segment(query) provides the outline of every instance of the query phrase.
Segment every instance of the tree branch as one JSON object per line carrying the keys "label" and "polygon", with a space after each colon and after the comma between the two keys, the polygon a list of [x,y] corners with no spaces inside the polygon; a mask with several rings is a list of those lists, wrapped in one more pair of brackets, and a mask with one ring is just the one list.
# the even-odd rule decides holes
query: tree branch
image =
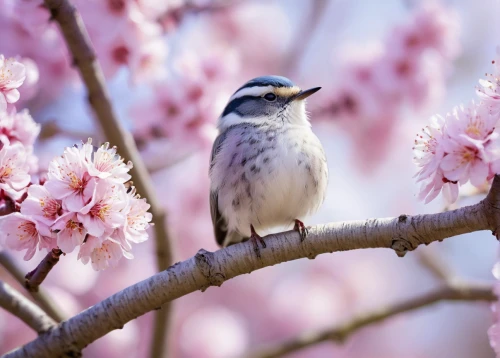
{"label": "tree branch", "polygon": [[35,331],[40,334],[46,331],[57,324],[54,320],[47,315],[39,306],[30,301],[19,292],[3,281],[0,281],[0,306],[22,320]]}
{"label": "tree branch", "polygon": [[41,284],[52,269],[59,261],[60,257],[63,253],[60,249],[56,248],[51,250],[47,254],[37,267],[32,271],[25,275],[25,286],[28,291],[33,292],[38,292],[40,284]]}
{"label": "tree branch", "polygon": [[485,301],[489,302],[497,300],[497,297],[493,294],[491,286],[485,285],[465,284],[458,286],[452,286],[441,288],[426,294],[386,307],[361,315],[342,325],[318,332],[303,334],[295,338],[276,347],[266,349],[251,356],[254,358],[276,358],[311,346],[326,341],[334,341],[342,344],[347,338],[359,330],[365,327],[385,320],[399,314],[408,312],[432,305],[442,301]]}
{"label": "tree branch", "polygon": [[[227,247],[212,253],[202,249],[192,258],[175,264],[166,270],[121,291],[60,324],[48,332],[22,347],[10,353],[5,357],[48,357],[74,353],[111,331],[122,327],[126,323],[168,302],[198,290],[204,290],[211,286],[219,286],[227,280],[272,265],[305,257],[312,258],[321,253],[369,248],[392,248],[399,256],[403,256],[407,251],[416,249],[420,245],[440,241],[452,236],[483,230],[495,230],[500,222],[500,177],[497,176],[487,197],[478,204],[442,213],[412,216],[402,215],[398,217],[333,223],[310,228],[307,239],[302,243],[298,232],[291,231],[270,235],[265,238],[267,247],[261,250],[261,257],[257,258],[249,241]],[[452,299],[458,293],[447,291],[445,297]]]}
{"label": "tree branch", "polygon": [[[29,292],[29,293],[42,309],[52,318],[57,322],[62,322],[65,318],[58,308],[54,304],[52,300],[51,300],[43,289],[44,288],[39,288],[38,292]],[[25,277],[24,273],[21,268],[17,266],[17,265],[10,255],[4,251],[0,253],[0,265],[4,267],[21,285],[25,286]]]}
{"label": "tree branch", "polygon": [[283,64],[284,73],[289,74],[293,74],[293,71],[296,71],[302,57],[310,43],[317,28],[320,23],[329,2],[325,0],[314,0],[310,2],[311,6],[310,13],[301,29],[300,34],[296,34],[297,40],[291,44],[292,46]]}
{"label": "tree branch", "polygon": [[[88,100],[94,111],[96,117],[100,123],[107,139],[114,145],[118,146],[121,153],[126,160],[131,160],[134,165],[131,172],[137,191],[148,199],[154,223],[157,265],[159,271],[165,270],[172,263],[172,258],[169,235],[166,226],[166,215],[155,195],[151,179],[137,149],[132,136],[120,123],[112,107],[102,71],[86,29],[80,15],[74,6],[67,0],[45,0],[46,7],[50,10],[52,17],[59,25],[74,61],[88,90]],[[154,349],[157,356],[163,356],[165,338],[168,322],[169,305],[156,312],[155,321],[155,331],[154,345],[158,348]]]}

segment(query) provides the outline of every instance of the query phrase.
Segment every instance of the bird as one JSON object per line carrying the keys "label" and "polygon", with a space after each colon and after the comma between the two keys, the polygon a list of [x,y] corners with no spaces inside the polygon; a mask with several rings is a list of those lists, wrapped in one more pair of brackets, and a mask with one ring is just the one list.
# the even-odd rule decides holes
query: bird
{"label": "bird", "polygon": [[303,218],[316,212],[324,201],[328,182],[328,166],[323,146],[312,130],[306,109],[306,98],[319,91],[321,87],[302,90],[286,77],[273,75],[267,75],[252,79],[239,88],[231,97],[217,121],[218,134],[213,144],[209,168],[210,186],[210,207],[215,239],[220,246],[224,247],[251,239],[257,257],[261,257],[259,244],[266,249],[266,243],[258,232],[275,227],[289,227],[294,223],[294,229],[300,233],[301,243],[307,236],[308,230],[303,222]]}

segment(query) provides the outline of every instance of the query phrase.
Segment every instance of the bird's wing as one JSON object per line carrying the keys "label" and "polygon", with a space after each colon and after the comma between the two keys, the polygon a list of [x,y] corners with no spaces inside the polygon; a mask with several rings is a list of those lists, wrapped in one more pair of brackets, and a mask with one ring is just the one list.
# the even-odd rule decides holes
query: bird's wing
{"label": "bird's wing", "polygon": [[[210,202],[211,216],[216,240],[219,245],[223,247],[227,234],[227,223],[225,219],[219,210],[218,203],[218,192],[211,190],[210,195]],[[214,165],[214,160],[216,156],[220,150],[223,143],[227,135],[227,131],[225,131],[216,138],[212,148],[210,167],[211,171]]]}

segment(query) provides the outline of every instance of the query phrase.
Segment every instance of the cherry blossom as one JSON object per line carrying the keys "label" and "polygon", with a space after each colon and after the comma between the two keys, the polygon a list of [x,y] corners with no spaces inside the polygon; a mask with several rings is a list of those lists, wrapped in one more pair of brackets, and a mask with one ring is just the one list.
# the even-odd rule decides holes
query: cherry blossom
{"label": "cherry blossom", "polygon": [[20,96],[18,89],[23,83],[26,77],[26,73],[25,66],[20,62],[13,58],[5,59],[4,55],[0,55],[0,112],[7,110],[7,104],[16,102],[19,100]]}
{"label": "cherry blossom", "polygon": [[23,191],[30,182],[29,168],[27,164],[27,158],[25,148],[19,143],[12,145],[4,145],[0,152],[0,189],[4,190],[10,196],[15,199],[18,199],[23,193]]}
{"label": "cherry blossom", "polygon": [[367,46],[345,46],[341,52],[340,59],[339,84],[323,96],[322,110],[312,116],[313,119],[334,120],[338,126],[348,133],[355,143],[354,159],[364,171],[374,169],[387,152],[404,109],[409,105],[415,111],[423,112],[442,98],[445,91],[444,85],[450,62],[459,54],[458,35],[458,19],[455,13],[449,9],[435,3],[422,2],[411,14],[408,20],[403,24],[396,25],[387,35],[384,41]]}
{"label": "cherry blossom", "polygon": [[21,205],[21,213],[43,223],[50,226],[58,219],[62,211],[61,201],[55,199],[47,189],[47,188],[41,185],[31,185],[28,189],[28,195]]}
{"label": "cherry blossom", "polygon": [[[21,198],[31,177],[27,173],[26,157],[23,145],[19,142],[12,145],[5,144],[0,151],[0,189],[9,193],[13,190],[20,190],[13,199],[20,199],[20,213],[13,213],[3,218],[10,224],[17,220],[24,220],[16,227],[5,224],[3,235],[9,239],[5,245],[11,248],[22,249],[29,248],[26,259],[32,258],[37,246],[44,248],[58,247],[65,253],[71,253],[76,247],[81,246],[79,256],[85,264],[92,259],[94,269],[98,270],[114,266],[122,256],[132,259],[131,244],[143,242],[149,237],[146,231],[152,218],[151,214],[147,212],[150,206],[136,195],[135,188],[127,182],[131,178],[128,173],[133,163],[123,163],[123,159],[118,155],[116,147],[110,148],[108,142],[94,149],[91,138],[86,143],[65,149],[63,155],[52,160],[49,165],[48,180],[28,187],[26,195]],[[22,242],[13,241],[12,237],[19,236],[19,226],[29,231],[29,236],[23,237]]]}
{"label": "cherry blossom", "polygon": [[68,212],[61,216],[55,221],[51,227],[52,231],[57,232],[57,245],[63,252],[68,253],[72,252],[77,246],[82,245],[88,232],[84,228],[83,224],[78,221],[77,213]]}
{"label": "cherry blossom", "polygon": [[117,230],[116,235],[121,244],[125,249],[130,250],[131,248],[130,242],[137,243],[144,242],[149,237],[146,231],[150,225],[149,223],[152,219],[152,214],[148,212],[150,206],[145,199],[141,199],[135,192],[135,188],[134,188],[128,192],[129,203],[125,211],[126,215],[126,221],[123,229]]}
{"label": "cherry blossom", "polygon": [[88,204],[94,194],[96,184],[96,180],[88,172],[88,164],[87,159],[90,154],[87,147],[77,148],[73,147],[71,148],[66,148],[63,155],[54,159],[49,165],[48,172],[48,180],[45,184],[46,187],[56,199],[63,199],[63,205],[67,210],[74,211],[78,211]]}
{"label": "cherry blossom", "polygon": [[120,244],[110,238],[102,240],[89,234],[84,244],[80,248],[78,257],[85,265],[90,261],[94,270],[102,270],[116,266],[122,257],[130,258],[134,257],[122,248]]}
{"label": "cherry blossom", "polygon": [[[91,159],[93,165],[90,165],[88,169],[90,175],[104,179],[109,178],[114,181],[121,183],[128,181],[131,177],[128,171],[132,168],[132,164],[130,161],[126,164],[124,163],[122,158],[117,154],[117,148],[115,147],[109,148],[109,143],[105,143],[96,150],[93,154],[93,159]],[[92,144],[88,143],[84,144],[89,146]]]}
{"label": "cherry blossom", "polygon": [[100,180],[96,186],[91,201],[78,212],[78,219],[85,227],[90,235],[101,237],[107,231],[124,226],[126,218],[123,212],[127,204],[125,189],[123,185],[118,185],[108,181]]}
{"label": "cherry blossom", "polygon": [[9,215],[0,217],[0,239],[6,247],[20,251],[25,249],[27,250],[24,257],[25,261],[31,259],[35,253],[37,248],[53,249],[54,245],[54,239],[53,235],[47,226],[27,216],[20,213],[13,213]]}

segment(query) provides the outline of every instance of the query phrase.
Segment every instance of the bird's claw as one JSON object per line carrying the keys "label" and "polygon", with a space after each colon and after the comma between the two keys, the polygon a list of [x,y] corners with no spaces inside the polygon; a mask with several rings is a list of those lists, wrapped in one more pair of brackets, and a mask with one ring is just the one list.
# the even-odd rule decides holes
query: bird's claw
{"label": "bird's claw", "polygon": [[258,242],[259,244],[259,241],[262,247],[262,248],[266,248],[267,246],[265,242],[261,236],[257,234],[252,224],[251,226],[251,234],[250,238],[252,242],[254,247],[254,251],[259,259],[261,258],[260,250]]}
{"label": "bird's claw", "polygon": [[303,242],[306,238],[308,234],[308,230],[305,226],[303,222],[297,219],[295,219],[295,221],[294,230],[299,232],[301,242]]}

